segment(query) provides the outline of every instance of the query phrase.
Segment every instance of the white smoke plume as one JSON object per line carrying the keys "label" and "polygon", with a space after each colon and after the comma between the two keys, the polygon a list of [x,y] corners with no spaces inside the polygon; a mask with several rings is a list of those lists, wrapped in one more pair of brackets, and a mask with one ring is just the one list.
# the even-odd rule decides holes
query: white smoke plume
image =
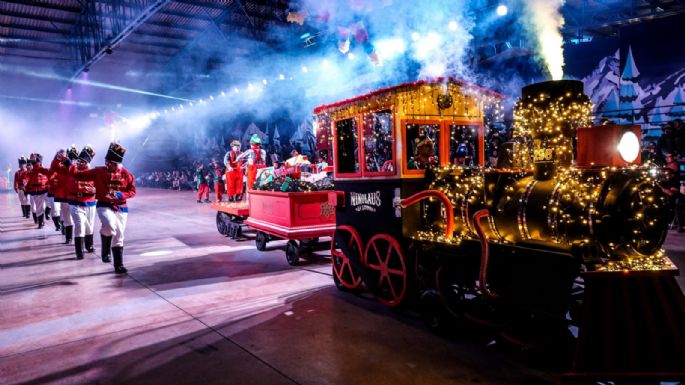
{"label": "white smoke plume", "polygon": [[529,19],[524,25],[535,38],[538,46],[538,54],[543,61],[553,80],[559,80],[563,78],[564,57],[563,54],[563,37],[561,33],[565,21],[560,11],[566,0],[528,0],[524,2],[524,9]]}

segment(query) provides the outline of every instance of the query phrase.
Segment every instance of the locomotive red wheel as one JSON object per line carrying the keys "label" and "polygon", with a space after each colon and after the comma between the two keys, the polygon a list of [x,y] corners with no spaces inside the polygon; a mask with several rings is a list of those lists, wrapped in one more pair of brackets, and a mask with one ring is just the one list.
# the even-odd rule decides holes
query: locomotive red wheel
{"label": "locomotive red wheel", "polygon": [[333,239],[331,242],[331,250],[333,274],[341,286],[346,289],[356,289],[360,284],[362,280],[360,276],[355,271],[348,257],[340,249],[336,248],[336,234],[355,254],[363,265],[362,244],[361,238],[358,233],[353,227],[347,226],[338,226]]}
{"label": "locomotive red wheel", "polygon": [[392,236],[385,234],[377,234],[370,239],[365,251],[365,261],[372,280],[377,279],[376,284],[378,289],[376,294],[379,300],[386,305],[392,307],[399,305],[405,297],[407,289],[407,273],[406,258],[399,243]]}

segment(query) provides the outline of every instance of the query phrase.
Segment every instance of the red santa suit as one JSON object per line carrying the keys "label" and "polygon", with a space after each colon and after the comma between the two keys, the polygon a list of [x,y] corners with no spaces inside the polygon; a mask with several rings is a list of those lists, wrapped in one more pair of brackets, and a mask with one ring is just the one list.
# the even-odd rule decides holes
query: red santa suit
{"label": "red santa suit", "polygon": [[242,162],[237,161],[237,159],[241,153],[239,149],[239,142],[237,147],[232,145],[233,149],[225,154],[224,159],[224,164],[226,167],[226,176],[227,194],[230,200],[237,195],[241,195],[243,191],[243,175]]}

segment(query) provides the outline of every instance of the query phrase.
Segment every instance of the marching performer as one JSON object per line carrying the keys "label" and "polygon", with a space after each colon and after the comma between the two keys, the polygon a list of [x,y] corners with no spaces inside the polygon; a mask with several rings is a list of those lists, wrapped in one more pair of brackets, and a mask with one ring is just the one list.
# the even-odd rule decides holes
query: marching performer
{"label": "marching performer", "polygon": [[[70,182],[68,186],[68,199],[71,217],[73,221],[73,230],[76,259],[83,259],[83,250],[84,242],[86,251],[91,253],[95,251],[93,245],[93,237],[96,207],[96,194],[95,183],[92,181],[77,180],[76,178],[70,178]],[[95,151],[89,146],[85,146],[79,154],[75,164],[69,167],[74,167],[79,171],[84,171],[90,169],[90,163],[95,155]]]}
{"label": "marching performer", "polygon": [[[72,175],[68,173],[67,169],[63,167],[56,168],[59,175],[59,186],[55,193],[55,202],[60,201],[60,216],[65,237],[65,241],[64,244],[70,244],[72,241],[74,224],[71,213],[69,201],[69,186],[74,183]],[[66,152],[69,162],[75,162],[79,154],[78,149],[73,145],[66,150]]]}
{"label": "marching performer", "polygon": [[34,217],[34,221],[38,224],[38,230],[44,227],[46,198],[48,189],[48,180],[49,170],[42,166],[42,155],[35,153],[36,154],[31,154],[29,162],[32,166],[31,170],[29,173],[29,179],[27,191],[30,197],[30,202]]}
{"label": "marching performer", "polygon": [[114,262],[114,269],[116,274],[126,274],[127,270],[123,265],[124,234],[127,221],[128,208],[127,201],[136,195],[134,176],[121,165],[126,150],[122,145],[112,142],[105,157],[105,166],[86,170],[72,170],[74,177],[80,181],[93,181],[96,189],[97,213],[102,225],[100,230],[102,246],[102,261],[106,263],[110,261],[110,247]]}
{"label": "marching performer", "polygon": [[23,218],[30,218],[31,208],[28,197],[25,192],[25,189],[28,182],[28,177],[27,162],[26,157],[22,156],[18,159],[19,169],[15,172],[14,181],[14,189],[17,194],[18,195],[22,211]]}
{"label": "marching performer", "polygon": [[213,177],[215,196],[216,202],[221,202],[223,198],[223,185],[222,178],[224,173],[219,162],[213,159],[211,164]]}
{"label": "marching performer", "polygon": [[46,217],[51,216],[55,227],[55,231],[61,231],[61,224],[60,220],[61,216],[61,204],[56,196],[61,195],[59,191],[61,189],[60,185],[59,174],[57,173],[57,169],[66,158],[66,151],[63,149],[59,149],[52,161],[49,170],[48,192],[47,197]]}
{"label": "marching performer", "polygon": [[223,162],[226,168],[226,180],[228,200],[231,201],[239,201],[241,198],[243,187],[243,174],[242,163],[237,160],[241,153],[241,143],[237,140],[233,140],[231,143],[231,150],[225,154]]}
{"label": "marching performer", "polygon": [[204,166],[201,162],[196,169],[195,174],[195,178],[197,190],[197,203],[201,203],[203,194],[205,197],[205,202],[208,203],[209,201],[209,186],[208,181],[210,177],[208,173],[204,168]]}
{"label": "marching performer", "polygon": [[266,154],[265,150],[261,149],[261,140],[257,134],[253,134],[250,140],[251,148],[242,153],[235,161],[239,161],[246,157],[247,161],[247,190],[251,189],[255,181],[258,169],[264,168],[266,165]]}

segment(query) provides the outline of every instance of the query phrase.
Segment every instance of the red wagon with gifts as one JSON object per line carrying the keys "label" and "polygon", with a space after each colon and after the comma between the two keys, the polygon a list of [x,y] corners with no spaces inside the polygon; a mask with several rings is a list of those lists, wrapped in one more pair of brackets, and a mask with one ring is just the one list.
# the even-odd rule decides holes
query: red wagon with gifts
{"label": "red wagon with gifts", "polygon": [[328,202],[330,191],[292,192],[264,191],[251,190],[249,194],[249,215],[244,223],[257,231],[255,240],[257,249],[261,251],[265,250],[267,242],[273,239],[283,239],[288,241],[285,248],[287,262],[292,265],[297,265],[302,254],[311,250],[313,246],[318,243],[318,238],[331,236],[335,230],[335,207]]}

